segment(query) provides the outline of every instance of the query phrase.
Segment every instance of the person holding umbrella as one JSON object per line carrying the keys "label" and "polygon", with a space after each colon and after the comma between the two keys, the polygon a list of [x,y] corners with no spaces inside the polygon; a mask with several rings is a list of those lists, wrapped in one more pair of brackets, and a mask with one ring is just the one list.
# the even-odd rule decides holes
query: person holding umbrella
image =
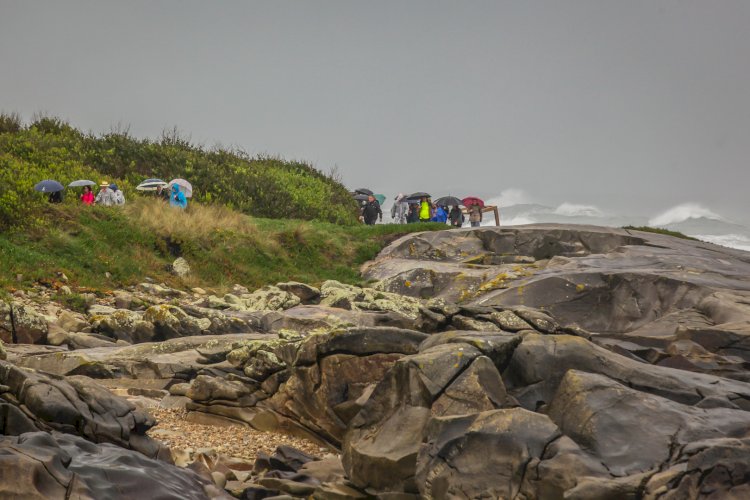
{"label": "person holding umbrella", "polygon": [[407,224],[415,223],[419,222],[419,205],[415,203],[408,203],[408,212],[406,220]]}
{"label": "person holding umbrella", "polygon": [[90,206],[94,204],[95,198],[94,194],[91,187],[96,185],[95,182],[85,179],[79,179],[68,184],[68,188],[73,188],[82,187],[83,189],[82,193],[79,197],[80,201],[85,205]]}
{"label": "person holding umbrella", "polygon": [[80,197],[81,202],[85,205],[89,206],[93,205],[95,201],[95,197],[91,188],[91,186],[87,185],[83,187],[83,192]]}
{"label": "person holding umbrella", "polygon": [[364,219],[364,223],[368,225],[373,225],[377,222],[378,216],[382,222],[382,211],[380,205],[373,195],[369,195],[368,200],[362,209],[362,215]]}
{"label": "person holding umbrella", "polygon": [[51,203],[62,203],[62,191],[65,187],[57,181],[48,179],[49,180],[44,180],[38,183],[34,186],[34,190],[40,192],[44,193],[48,193],[48,201]]}
{"label": "person holding umbrella", "polygon": [[481,226],[482,218],[482,208],[477,202],[469,207],[470,213],[469,218],[471,227],[477,227]]}

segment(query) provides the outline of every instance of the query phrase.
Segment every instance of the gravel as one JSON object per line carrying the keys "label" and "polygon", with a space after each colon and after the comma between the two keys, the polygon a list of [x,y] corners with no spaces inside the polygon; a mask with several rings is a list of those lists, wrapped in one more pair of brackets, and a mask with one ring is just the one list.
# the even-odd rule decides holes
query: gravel
{"label": "gravel", "polygon": [[187,411],[180,409],[149,408],[148,411],[157,419],[158,424],[148,431],[149,435],[165,444],[174,452],[180,450],[191,452],[211,450],[218,454],[245,460],[254,461],[259,452],[272,454],[278,445],[288,445],[315,456],[321,456],[331,451],[306,439],[276,433],[259,431],[249,427],[240,425],[218,426],[192,423],[186,420]]}

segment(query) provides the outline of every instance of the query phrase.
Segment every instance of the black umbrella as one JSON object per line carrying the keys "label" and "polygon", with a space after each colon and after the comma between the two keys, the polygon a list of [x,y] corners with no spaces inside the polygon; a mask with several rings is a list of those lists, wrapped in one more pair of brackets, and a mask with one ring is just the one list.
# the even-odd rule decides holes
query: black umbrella
{"label": "black umbrella", "polygon": [[355,192],[357,194],[369,195],[373,195],[374,193],[372,190],[364,188],[358,188],[360,189],[356,189]]}
{"label": "black umbrella", "polygon": [[445,196],[437,199],[435,202],[438,206],[454,206],[463,205],[462,200],[456,197],[452,196]]}
{"label": "black umbrella", "polygon": [[428,193],[424,192],[416,192],[408,196],[409,199],[429,198],[432,196]]}
{"label": "black umbrella", "polygon": [[357,201],[361,201],[360,202],[369,200],[369,196],[364,194],[357,194],[352,197]]}
{"label": "black umbrella", "polygon": [[48,193],[58,192],[64,190],[64,186],[56,180],[43,180],[35,185],[34,189],[39,192]]}

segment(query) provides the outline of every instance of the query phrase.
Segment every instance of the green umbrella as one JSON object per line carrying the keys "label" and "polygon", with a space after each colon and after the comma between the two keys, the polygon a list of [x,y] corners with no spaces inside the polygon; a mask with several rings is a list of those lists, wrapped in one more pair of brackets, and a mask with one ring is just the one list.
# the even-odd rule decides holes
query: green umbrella
{"label": "green umbrella", "polygon": [[381,205],[385,202],[386,198],[387,197],[381,194],[375,194],[373,195],[380,205]]}

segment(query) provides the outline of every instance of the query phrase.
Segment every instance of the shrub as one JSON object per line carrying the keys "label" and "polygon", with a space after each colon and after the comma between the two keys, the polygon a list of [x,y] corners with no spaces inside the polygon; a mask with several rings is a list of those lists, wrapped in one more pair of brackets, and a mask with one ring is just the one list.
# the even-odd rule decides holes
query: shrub
{"label": "shrub", "polygon": [[20,115],[17,113],[0,113],[0,133],[14,133],[19,132],[22,128],[22,121]]}
{"label": "shrub", "polygon": [[121,128],[100,136],[81,133],[59,118],[39,116],[25,129],[9,114],[0,120],[0,206],[0,226],[25,225],[38,216],[46,198],[32,190],[34,183],[47,178],[54,178],[64,184],[79,178],[117,182],[132,201],[134,197],[133,187],[146,177],[159,177],[167,180],[180,177],[190,180],[194,187],[193,201],[222,204],[251,215],[274,218],[294,218],[349,224],[356,223],[357,206],[347,191],[333,175],[327,176],[307,163],[263,156],[252,158],[242,151],[217,148],[210,150],[192,144],[175,130],[165,133],[158,142],[133,138],[126,129]]}
{"label": "shrub", "polygon": [[653,233],[666,235],[688,240],[699,241],[695,238],[686,235],[680,232],[670,230],[662,228],[656,228],[648,226],[640,226],[638,227],[630,225],[631,226],[624,226],[623,229],[634,230]]}

